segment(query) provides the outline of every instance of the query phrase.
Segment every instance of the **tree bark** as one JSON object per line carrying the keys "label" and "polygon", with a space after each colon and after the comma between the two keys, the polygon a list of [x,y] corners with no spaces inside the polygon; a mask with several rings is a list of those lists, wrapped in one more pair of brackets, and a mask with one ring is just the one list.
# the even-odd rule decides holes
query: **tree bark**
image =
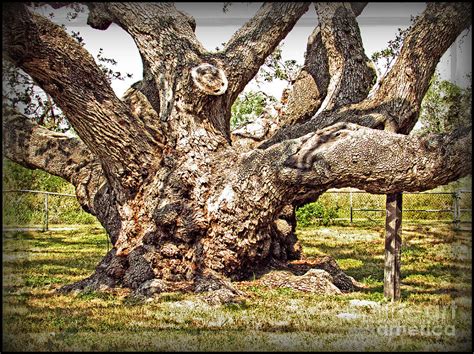
{"label": "tree bark", "polygon": [[308,10],[309,3],[299,2],[288,2],[286,3],[264,3],[255,16],[242,26],[226,44],[222,54],[225,60],[229,74],[229,90],[231,93],[232,102],[243,89],[248,82],[256,75],[259,69],[263,64],[267,56],[271,54],[284,37],[289,33],[296,23],[299,18]]}
{"label": "tree bark", "polygon": [[260,145],[260,148],[266,148],[276,143],[289,139],[293,139],[340,122],[349,122],[376,129],[387,129],[391,131],[407,134],[412,130],[417,121],[422,98],[429,86],[429,82],[442,55],[462,32],[471,25],[470,9],[472,5],[468,3],[431,3],[415,22],[402,46],[401,52],[393,67],[381,81],[380,86],[373,94],[360,102],[353,103],[331,111],[324,111],[313,115],[310,119],[296,118],[290,120],[293,124],[283,124],[280,129],[276,131],[274,135]]}
{"label": "tree bark", "polygon": [[325,47],[328,64],[328,70],[330,77],[326,96],[320,108],[322,110],[332,111],[342,106],[361,101],[366,97],[372,85],[374,74],[374,70],[369,67],[370,61],[365,54],[359,28],[353,12],[350,5],[346,3],[316,3],[316,9],[320,23],[321,33],[321,40]]}
{"label": "tree bark", "polygon": [[471,25],[471,17],[472,3],[456,3],[428,3],[426,9],[416,21],[407,35],[394,65],[384,78],[380,81],[380,86],[365,104],[374,106],[392,116],[391,123],[395,127],[391,130],[407,134],[412,130],[417,121],[422,99],[429,87],[430,81],[441,57],[460,34]]}
{"label": "tree bark", "polygon": [[[331,54],[327,61],[329,78],[327,102],[321,112],[306,122],[287,127],[255,149],[243,149],[231,143],[229,129],[230,107],[236,96],[279,42],[307,9],[308,4],[264,4],[255,16],[236,33],[221,52],[207,53],[194,35],[195,21],[169,4],[145,4],[91,3],[88,22],[96,28],[106,29],[113,21],[123,27],[135,40],[144,64],[144,80],[130,89],[121,100],[116,97],[90,55],[77,43],[49,21],[31,13],[22,5],[8,9],[10,17],[4,19],[5,53],[40,84],[64,111],[80,138],[70,138],[34,126],[20,115],[12,112],[4,124],[4,144],[7,157],[31,168],[43,169],[67,179],[73,183],[82,206],[97,217],[106,229],[114,246],[90,277],[63,290],[124,286],[142,294],[171,290],[198,291],[225,289],[237,293],[226,279],[245,279],[272,265],[284,265],[302,254],[294,233],[295,222],[294,207],[315,199],[328,188],[357,187],[375,193],[425,190],[469,174],[471,167],[471,128],[461,129],[451,134],[419,138],[378,130],[394,119],[394,106],[389,110],[373,105],[377,100],[364,99],[371,75],[367,68],[354,14],[347,4],[317,5],[322,24],[320,40],[326,52]],[[446,17],[443,11],[443,25],[460,30],[457,20]],[[437,24],[430,32],[443,34],[450,31]],[[430,7],[424,17],[434,16]],[[446,42],[456,37],[451,36],[440,38]],[[330,276],[341,279],[337,270]],[[397,95],[394,88],[384,93]],[[12,9],[19,10],[15,18]]]}
{"label": "tree bark", "polygon": [[[331,77],[329,72],[328,57],[328,53],[322,39],[320,23],[309,36],[305,56],[304,64],[298,76],[292,86],[288,100],[288,104],[281,119],[283,125],[290,125],[302,123],[308,120],[317,112],[326,96],[329,83]],[[350,4],[353,13],[356,17],[361,14],[367,3],[355,2]],[[357,36],[356,30],[357,25],[353,19],[347,18],[351,25],[353,34]],[[361,41],[357,37],[357,50],[363,52]],[[342,27],[336,30],[340,32],[345,29],[344,23]],[[346,9],[346,16],[341,17],[350,17]],[[339,4],[340,8],[345,5]],[[365,54],[361,54],[365,57]]]}

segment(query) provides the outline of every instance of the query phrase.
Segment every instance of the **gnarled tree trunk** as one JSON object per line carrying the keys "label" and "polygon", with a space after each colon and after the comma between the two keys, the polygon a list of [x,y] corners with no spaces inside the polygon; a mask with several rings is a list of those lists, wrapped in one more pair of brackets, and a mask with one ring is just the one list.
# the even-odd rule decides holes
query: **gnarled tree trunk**
{"label": "gnarled tree trunk", "polygon": [[[352,186],[376,193],[425,190],[469,174],[471,167],[471,127],[447,135],[436,135],[420,138],[393,133],[401,130],[383,130],[386,126],[413,127],[421,100],[439,58],[460,33],[470,24],[468,4],[430,4],[413,28],[394,68],[382,82],[379,93],[367,98],[374,76],[364,52],[355,16],[362,10],[364,4],[318,3],[316,9],[320,20],[318,33],[310,38],[306,61],[315,56],[323,71],[311,72],[317,82],[312,93],[311,114],[306,111],[286,115],[284,124],[276,134],[258,146],[233,144],[229,127],[231,105],[268,56],[310,6],[306,3],[266,3],[230,40],[222,51],[212,53],[205,50],[194,35],[195,21],[168,3],[89,3],[89,25],[104,30],[114,21],[132,36],[140,52],[144,66],[144,80],[128,91],[122,99],[117,98],[90,55],[60,28],[21,5],[11,5],[4,10],[4,53],[35,80],[63,110],[80,138],[71,138],[32,124],[18,112],[6,111],[3,135],[6,156],[30,168],[39,168],[67,179],[75,185],[78,198],[84,209],[97,217],[107,231],[114,247],[101,262],[92,276],[65,289],[124,286],[145,293],[177,289],[202,291],[228,285],[220,276],[243,280],[270,264],[283,264],[301,255],[294,231],[296,206],[314,200],[328,188]],[[422,64],[413,62],[420,56],[424,59]],[[299,94],[297,84],[292,95]]]}

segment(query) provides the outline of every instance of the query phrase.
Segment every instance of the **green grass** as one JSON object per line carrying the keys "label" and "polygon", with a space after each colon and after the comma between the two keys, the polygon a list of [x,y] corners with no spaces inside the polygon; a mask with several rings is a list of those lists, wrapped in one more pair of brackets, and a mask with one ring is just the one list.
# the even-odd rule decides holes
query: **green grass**
{"label": "green grass", "polygon": [[[321,296],[288,289],[269,289],[251,282],[242,282],[237,286],[249,295],[242,304],[209,305],[193,294],[164,293],[149,301],[141,301],[128,297],[126,291],[118,290],[113,293],[89,292],[78,294],[63,295],[53,292],[59,287],[90,275],[107,250],[106,236],[101,229],[92,227],[60,232],[8,232],[3,234],[3,351],[163,351],[193,350],[198,351],[277,351],[281,350],[334,351],[356,350],[379,351],[459,350],[470,351],[472,347],[471,233],[452,231],[449,225],[404,225],[402,255],[402,301],[393,304],[383,299],[383,227],[373,226],[362,229],[338,226],[299,229],[298,234],[307,258],[327,254],[335,257],[342,269],[368,287],[363,291],[339,296]],[[350,299],[377,301],[380,307],[373,308],[350,306]],[[358,315],[354,320],[337,317],[342,312]]]}

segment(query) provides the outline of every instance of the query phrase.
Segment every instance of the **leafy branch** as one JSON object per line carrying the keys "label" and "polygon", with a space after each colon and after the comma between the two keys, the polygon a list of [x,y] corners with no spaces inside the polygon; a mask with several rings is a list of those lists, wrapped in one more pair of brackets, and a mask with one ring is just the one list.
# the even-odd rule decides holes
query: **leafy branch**
{"label": "leafy branch", "polygon": [[260,69],[258,73],[255,78],[258,84],[259,81],[271,82],[275,79],[286,81],[290,84],[295,80],[301,68],[301,66],[294,59],[286,60],[282,60],[282,48],[283,42],[277,46],[277,47],[272,54],[267,57],[264,64]]}
{"label": "leafy branch", "polygon": [[377,51],[372,54],[371,59],[377,67],[382,67],[384,70],[383,74],[380,77],[385,75],[390,69],[399,55],[402,46],[406,36],[411,30],[414,23],[417,20],[418,16],[411,16],[410,19],[411,24],[407,29],[398,28],[397,34],[393,40],[389,40],[386,48]]}

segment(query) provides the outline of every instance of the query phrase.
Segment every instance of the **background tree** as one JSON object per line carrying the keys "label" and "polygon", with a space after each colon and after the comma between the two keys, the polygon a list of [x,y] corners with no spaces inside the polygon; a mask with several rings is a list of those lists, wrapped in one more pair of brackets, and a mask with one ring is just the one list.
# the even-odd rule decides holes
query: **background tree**
{"label": "background tree", "polygon": [[298,73],[301,68],[294,59],[282,60],[282,43],[275,48],[274,52],[267,57],[264,64],[259,70],[256,76],[252,80],[260,89],[256,91],[252,90],[240,93],[232,107],[231,126],[231,130],[242,126],[254,120],[265,112],[273,112],[273,114],[266,114],[267,118],[275,118],[284,107],[285,103],[273,96],[265,93],[260,87],[261,82],[272,82],[275,80],[281,80],[286,82],[286,86],[285,90],[289,90]]}
{"label": "background tree", "polygon": [[300,256],[293,230],[294,207],[315,200],[328,188],[355,187],[374,193],[426,190],[468,174],[471,169],[471,128],[466,126],[451,133],[418,137],[406,135],[416,123],[422,100],[440,58],[460,33],[470,26],[470,3],[430,3],[406,35],[398,57],[376,91],[369,97],[375,74],[363,49],[356,17],[366,4],[315,3],[319,24],[309,39],[303,74],[296,79],[292,97],[307,98],[296,110],[288,110],[283,117],[284,123],[276,133],[257,147],[234,144],[230,132],[231,107],[240,93],[310,5],[306,3],[265,3],[252,18],[239,29],[220,51],[210,53],[195,37],[195,20],[168,3],[88,3],[88,25],[105,31],[112,22],[123,28],[135,41],[143,62],[143,80],[135,85],[120,100],[114,93],[106,76],[81,44],[45,18],[31,12],[22,4],[3,5],[4,55],[31,77],[60,106],[79,138],[44,129],[14,110],[7,111],[3,129],[4,150],[7,157],[30,168],[39,168],[69,180],[76,188],[78,199],[84,209],[97,217],[107,231],[114,246],[90,277],[63,290],[124,286],[142,293],[175,290],[201,291],[223,289],[233,292],[232,287],[223,277],[238,279],[246,278],[270,265],[281,264]]}
{"label": "background tree", "polygon": [[231,117],[231,130],[238,128],[254,120],[265,112],[273,107],[277,101],[275,97],[266,94],[261,91],[249,91],[239,95],[231,109],[232,116]]}
{"label": "background tree", "polygon": [[419,120],[422,125],[419,133],[423,134],[432,133],[442,133],[451,132],[461,127],[469,125],[471,121],[471,115],[472,89],[471,85],[465,88],[460,87],[453,83],[440,78],[439,74],[435,73],[433,77],[429,88],[422,103]]}

